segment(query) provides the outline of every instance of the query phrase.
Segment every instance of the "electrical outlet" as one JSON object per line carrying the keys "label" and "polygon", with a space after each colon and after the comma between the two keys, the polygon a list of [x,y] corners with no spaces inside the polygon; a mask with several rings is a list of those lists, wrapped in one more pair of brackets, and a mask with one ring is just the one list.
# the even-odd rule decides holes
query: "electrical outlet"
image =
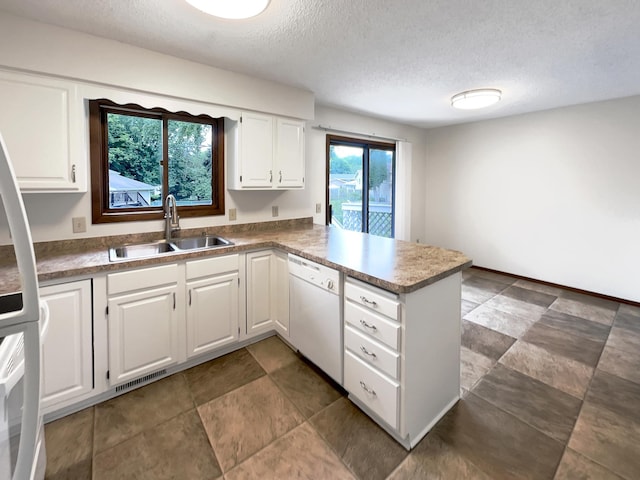
{"label": "electrical outlet", "polygon": [[81,233],[86,232],[86,217],[73,217],[72,220],[72,225],[73,233]]}
{"label": "electrical outlet", "polygon": [[237,212],[236,208],[230,208],[228,212],[229,221],[235,221],[237,217]]}
{"label": "electrical outlet", "polygon": [[277,217],[279,213],[278,210],[278,206],[272,206],[272,217]]}
{"label": "electrical outlet", "polygon": [[316,203],[316,207],[315,209],[317,214],[321,213],[322,211],[322,204],[320,203]]}

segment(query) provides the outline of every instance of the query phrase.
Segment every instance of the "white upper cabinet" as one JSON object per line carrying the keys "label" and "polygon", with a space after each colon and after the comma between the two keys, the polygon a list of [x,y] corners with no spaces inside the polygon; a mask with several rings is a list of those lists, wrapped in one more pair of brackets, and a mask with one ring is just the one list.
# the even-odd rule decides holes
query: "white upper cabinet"
{"label": "white upper cabinet", "polygon": [[278,118],[276,122],[276,134],[274,180],[274,186],[277,188],[304,188],[304,123],[299,121],[281,118]]}
{"label": "white upper cabinet", "polygon": [[304,122],[261,114],[244,112],[238,121],[225,120],[225,128],[227,135],[227,142],[228,174],[227,185],[229,190],[245,190],[298,189],[304,187]]}
{"label": "white upper cabinet", "polygon": [[271,188],[273,177],[272,157],[273,153],[273,117],[263,115],[246,113],[242,115],[239,136],[239,169],[241,186],[245,188]]}
{"label": "white upper cabinet", "polygon": [[0,130],[7,146],[21,190],[25,192],[87,192],[87,156],[83,149],[83,136],[84,114],[82,103],[79,99],[76,85],[68,81],[44,77],[0,71]]}

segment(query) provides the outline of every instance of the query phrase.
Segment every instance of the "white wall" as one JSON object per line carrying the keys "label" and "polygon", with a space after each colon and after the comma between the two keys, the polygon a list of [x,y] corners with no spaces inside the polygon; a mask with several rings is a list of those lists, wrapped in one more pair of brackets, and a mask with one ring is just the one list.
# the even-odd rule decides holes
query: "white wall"
{"label": "white wall", "polygon": [[[79,82],[81,92],[90,92],[86,98],[108,97],[121,102],[132,101],[148,107],[164,106],[170,109],[191,111],[196,114],[212,111],[228,116],[245,109],[304,119],[313,118],[314,97],[311,92],[218,69],[97,37],[0,13],[0,43],[12,47],[0,49],[0,67],[63,77]],[[34,241],[44,241],[164,230],[162,221],[148,221],[135,223],[91,225],[91,201],[89,193],[24,194],[25,206],[30,220]],[[225,207],[238,209],[236,224],[272,220],[271,206],[279,206],[279,219],[307,217],[312,214],[307,190],[279,192],[226,192]],[[182,218],[181,225],[184,229],[229,224],[227,217]],[[72,217],[87,217],[87,232],[79,234],[72,233]],[[0,214],[0,244],[11,243],[3,208]]]}
{"label": "white wall", "polygon": [[472,257],[476,265],[634,301],[640,301],[640,142],[640,96],[588,104],[501,119],[436,129],[427,131],[426,198],[426,242],[460,250]]}
{"label": "white wall", "polygon": [[[314,223],[325,224],[326,180],[326,135],[331,132],[315,129],[310,127],[318,124],[327,127],[354,132],[405,139],[412,143],[411,217],[410,221],[411,241],[421,240],[424,229],[424,190],[423,186],[425,151],[425,130],[404,125],[323,106],[315,106],[315,120],[308,123],[306,138],[307,145],[306,154],[307,188],[310,194],[311,206],[315,210],[315,204],[319,202],[322,206],[322,213],[314,215]],[[396,210],[396,215],[406,215],[406,212]],[[359,136],[340,133],[337,135],[358,137]]]}
{"label": "white wall", "polygon": [[[162,104],[191,104],[186,110],[202,110],[201,104],[227,115],[228,111],[218,106],[260,111],[309,120],[314,117],[313,93],[306,91],[218,69],[109,40],[53,26],[35,22],[0,12],[0,43],[12,46],[0,50],[0,67],[58,76],[79,81],[82,91],[91,91],[94,99],[98,91],[119,91],[117,101],[123,101],[128,92],[140,104],[150,106],[159,97]],[[323,213],[314,217],[316,223],[324,223],[325,181],[325,133],[309,128],[318,123],[344,129],[405,138],[413,142],[413,177],[421,178],[425,152],[423,130],[326,108],[319,108],[315,119],[308,122],[306,132],[306,189],[298,191],[272,192],[226,192],[225,207],[237,209],[237,221],[229,222],[226,217],[185,218],[180,221],[183,229],[273,220],[270,207],[278,205],[280,219],[307,217],[314,214],[316,201],[322,204]],[[84,194],[63,193],[49,194],[30,193],[23,195],[35,242],[156,231],[163,231],[163,221],[150,221],[110,225],[91,225],[91,201],[89,192]],[[425,203],[419,180],[415,180],[415,189],[412,228],[416,238],[423,232],[424,217],[421,206]],[[72,233],[72,217],[87,217],[87,232],[79,234]],[[0,213],[0,244],[11,243],[3,209]]]}
{"label": "white wall", "polygon": [[0,12],[0,65],[23,70],[44,73],[106,85],[125,87],[144,92],[152,92],[175,97],[305,119],[313,118],[314,97],[312,92],[227,71],[128,45],[123,43],[37,22]]}

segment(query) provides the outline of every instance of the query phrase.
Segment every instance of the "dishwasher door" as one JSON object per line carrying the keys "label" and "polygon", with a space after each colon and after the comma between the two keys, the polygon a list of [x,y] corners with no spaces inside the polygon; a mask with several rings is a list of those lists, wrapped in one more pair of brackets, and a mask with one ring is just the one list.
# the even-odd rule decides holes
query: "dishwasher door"
{"label": "dishwasher door", "polygon": [[341,296],[326,290],[294,275],[290,275],[290,336],[291,342],[299,351],[339,384],[343,385],[343,341]]}

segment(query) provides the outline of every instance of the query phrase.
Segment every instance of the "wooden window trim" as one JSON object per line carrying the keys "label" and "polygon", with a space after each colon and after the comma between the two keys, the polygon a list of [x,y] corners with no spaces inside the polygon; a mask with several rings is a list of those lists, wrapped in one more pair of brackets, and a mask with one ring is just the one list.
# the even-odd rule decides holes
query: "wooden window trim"
{"label": "wooden window trim", "polygon": [[[92,215],[92,224],[152,220],[159,220],[164,218],[163,206],[145,208],[109,209],[108,190],[109,175],[106,113],[135,113],[136,116],[161,119],[163,123],[163,164],[168,164],[168,144],[166,140],[166,126],[169,119],[212,125],[212,139],[214,143],[212,150],[212,205],[179,206],[180,217],[195,217],[225,214],[224,200],[225,196],[224,169],[224,119],[211,117],[203,114],[197,116],[182,112],[171,112],[162,108],[145,108],[136,104],[118,104],[106,99],[89,100],[89,119]],[[168,185],[168,168],[163,168],[163,194],[166,195],[164,186]]]}

